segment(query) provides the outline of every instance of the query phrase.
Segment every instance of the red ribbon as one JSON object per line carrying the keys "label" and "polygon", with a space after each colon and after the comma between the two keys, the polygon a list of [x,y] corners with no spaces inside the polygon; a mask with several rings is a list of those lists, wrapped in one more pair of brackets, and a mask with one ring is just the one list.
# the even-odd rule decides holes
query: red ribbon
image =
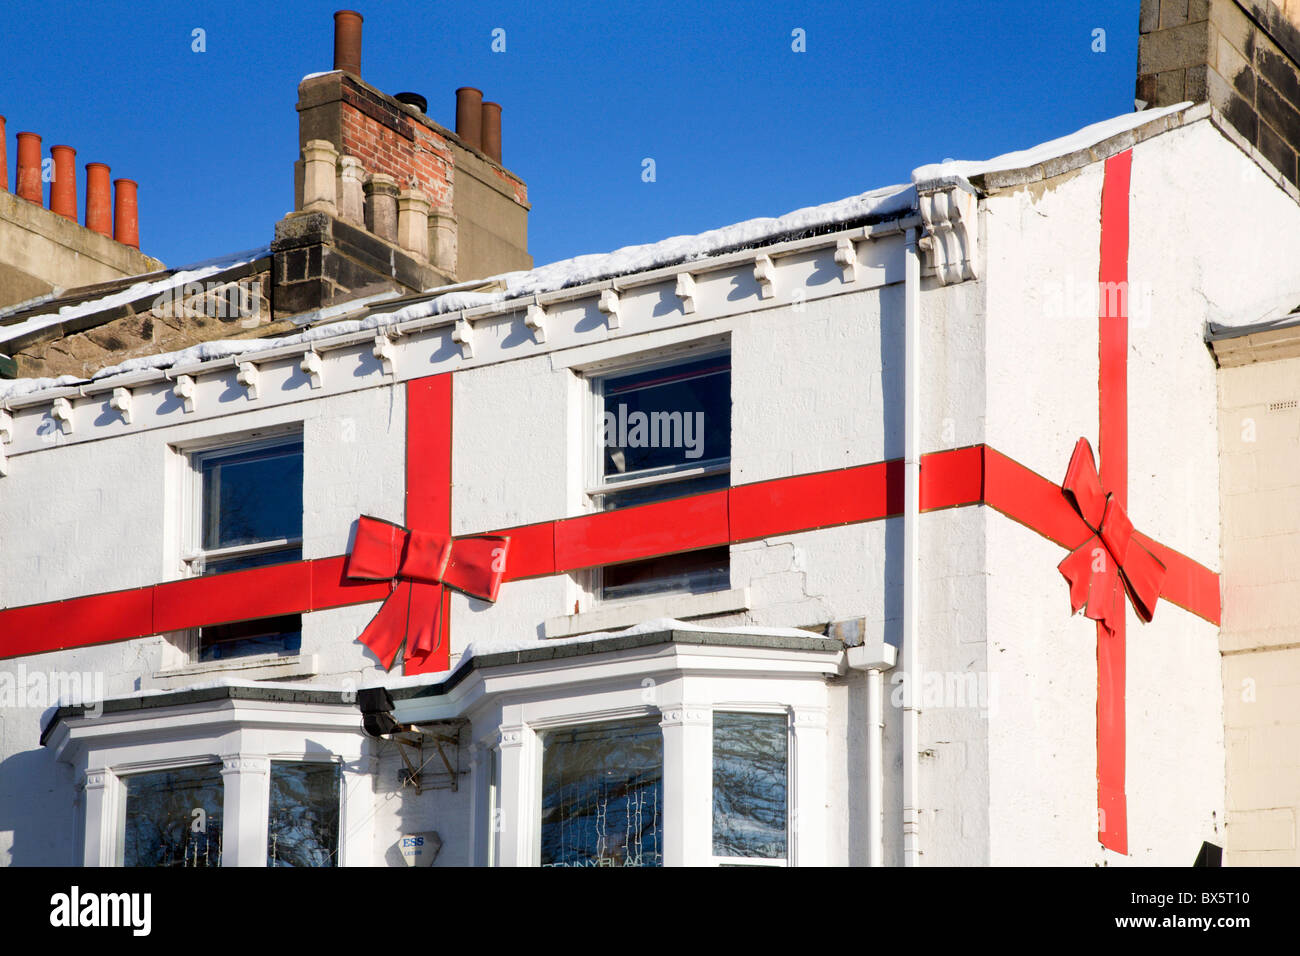
{"label": "red ribbon", "polygon": [[345,577],[361,580],[391,580],[394,589],[359,637],[390,670],[403,641],[407,642],[407,655],[432,653],[442,641],[443,585],[488,601],[495,601],[502,581],[510,538],[484,535],[453,538],[419,530],[410,530],[389,522],[363,515],[359,518],[355,540],[345,567]]}
{"label": "red ribbon", "polygon": [[1061,490],[1094,535],[1061,560],[1058,568],[1069,583],[1071,605],[1074,612],[1084,609],[1085,616],[1098,622],[1113,636],[1124,613],[1124,592],[1128,594],[1139,617],[1146,623],[1152,619],[1166,571],[1166,566],[1134,537],[1134,526],[1114,495],[1103,490],[1091,447],[1086,438],[1079,438]]}

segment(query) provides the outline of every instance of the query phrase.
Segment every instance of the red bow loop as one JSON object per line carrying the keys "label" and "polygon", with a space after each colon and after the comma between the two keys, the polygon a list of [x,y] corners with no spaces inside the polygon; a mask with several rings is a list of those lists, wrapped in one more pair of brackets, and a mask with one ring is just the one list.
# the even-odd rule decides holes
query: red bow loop
{"label": "red bow loop", "polygon": [[1084,610],[1085,616],[1102,624],[1113,635],[1124,612],[1124,593],[1128,594],[1140,618],[1147,623],[1152,619],[1167,569],[1136,537],[1133,524],[1116,498],[1104,491],[1089,441],[1082,437],[1076,445],[1061,491],[1094,534],[1061,561],[1058,568],[1069,584],[1072,611]]}
{"label": "red bow loop", "polygon": [[363,515],[359,518],[354,543],[345,566],[345,577],[360,580],[392,580],[394,589],[358,638],[390,669],[404,641],[407,647],[407,656],[431,654],[441,643],[444,623],[442,619],[444,585],[485,600],[495,602],[504,573],[510,538],[497,536],[473,536],[457,539],[418,529],[410,530],[386,521]]}

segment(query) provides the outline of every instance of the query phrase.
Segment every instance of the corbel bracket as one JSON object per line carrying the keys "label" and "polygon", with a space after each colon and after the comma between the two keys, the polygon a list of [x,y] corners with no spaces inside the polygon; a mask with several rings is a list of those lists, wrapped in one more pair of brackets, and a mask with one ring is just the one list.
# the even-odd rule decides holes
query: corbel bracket
{"label": "corbel bracket", "polygon": [[471,359],[474,355],[473,330],[470,322],[462,316],[454,324],[451,337],[454,342],[460,345],[463,359]]}
{"label": "corbel bracket", "polygon": [[616,329],[620,327],[620,301],[618,293],[612,289],[606,289],[601,292],[598,304],[599,310],[607,316],[607,324],[610,329]]}
{"label": "corbel bracket", "polygon": [[545,311],[538,303],[528,304],[525,316],[525,324],[532,332],[538,345],[546,343]]}
{"label": "corbel bracket", "polygon": [[775,270],[774,265],[770,257],[766,255],[760,255],[755,258],[753,272],[754,279],[760,285],[760,299],[772,298],[774,294]]}
{"label": "corbel bracket", "polygon": [[119,412],[124,422],[128,425],[132,423],[133,413],[133,403],[131,391],[124,387],[115,387],[108,404],[111,409]]}
{"label": "corbel bracket", "polygon": [[691,273],[679,273],[676,278],[675,294],[681,302],[683,314],[690,314],[695,312],[695,305],[696,283]]}
{"label": "corbel bracket", "polygon": [[71,402],[65,397],[61,397],[54,400],[52,404],[51,415],[59,424],[60,431],[64,434],[71,434],[74,429],[73,412]]}
{"label": "corbel bracket", "polygon": [[319,354],[314,351],[308,351],[303,354],[300,364],[300,370],[309,377],[311,389],[321,388],[323,383],[323,363]]}
{"label": "corbel bracket", "polygon": [[193,377],[188,375],[178,375],[175,380],[175,384],[172,390],[174,395],[182,401],[184,411],[188,413],[194,411],[195,405],[194,399],[195,395],[195,381]]}
{"label": "corbel bracket", "polygon": [[238,369],[236,379],[239,384],[245,387],[247,396],[250,400],[258,399],[260,374],[256,365],[250,362],[238,363]]}
{"label": "corbel bracket", "polygon": [[384,375],[390,376],[394,374],[395,347],[393,341],[386,335],[381,333],[376,335],[372,351],[372,356],[381,363]]}
{"label": "corbel bracket", "polygon": [[925,229],[917,245],[924,257],[923,275],[935,277],[941,284],[946,285],[977,278],[976,264],[978,257],[978,198],[973,186],[962,177],[946,177],[917,184],[918,204]]}

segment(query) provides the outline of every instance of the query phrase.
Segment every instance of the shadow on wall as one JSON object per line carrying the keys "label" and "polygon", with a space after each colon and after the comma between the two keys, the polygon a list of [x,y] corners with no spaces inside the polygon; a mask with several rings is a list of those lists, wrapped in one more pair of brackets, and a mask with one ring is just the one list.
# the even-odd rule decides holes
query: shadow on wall
{"label": "shadow on wall", "polygon": [[[21,866],[73,866],[80,862],[76,849],[81,839],[78,823],[75,780],[72,768],[57,761],[48,749],[38,747],[16,753],[0,762],[0,834],[11,833],[12,843],[6,854],[0,841],[0,865]],[[33,728],[33,740],[38,732]]]}
{"label": "shadow on wall", "polygon": [[[885,460],[904,457],[903,357],[903,290],[901,284],[882,290],[879,341],[881,364],[881,388]],[[901,711],[888,703],[895,686],[890,679],[892,672],[885,675],[884,738],[883,865],[894,866],[902,864],[902,736]],[[884,587],[884,640],[901,650],[902,639],[903,521],[900,517],[885,520],[885,543],[881,574]],[[866,780],[867,774],[864,733],[869,718],[866,705],[866,677],[852,683],[847,699],[848,741],[846,756],[848,781]],[[859,811],[864,795],[854,792],[850,786],[848,816],[848,864],[862,866],[868,862],[867,815]]]}

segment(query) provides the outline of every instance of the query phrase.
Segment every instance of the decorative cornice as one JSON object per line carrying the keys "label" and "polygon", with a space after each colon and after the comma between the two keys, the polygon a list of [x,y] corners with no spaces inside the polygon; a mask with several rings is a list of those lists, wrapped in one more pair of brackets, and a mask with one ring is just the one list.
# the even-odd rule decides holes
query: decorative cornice
{"label": "decorative cornice", "polygon": [[[896,236],[922,223],[913,214],[897,220],[764,246],[761,252],[738,250],[690,262],[689,270],[668,266],[607,280],[439,314],[377,325],[271,348],[182,364],[169,369],[146,369],[0,400],[0,411],[13,415],[1,475],[23,454],[74,443],[176,424],[188,415],[207,420],[235,414],[250,407],[275,407],[459,368],[462,363],[489,364],[528,354],[561,352],[603,340],[613,331],[628,334],[663,331],[663,285],[681,304],[676,320],[682,327],[787,304],[786,290],[800,302],[877,288],[897,278],[887,270],[865,270],[848,259],[865,244]],[[845,282],[803,286],[807,252],[845,276]],[[242,407],[214,401],[198,393],[215,381],[247,391],[248,403]],[[552,321],[556,313],[572,312],[576,306],[597,309],[606,320],[603,326]],[[734,281],[752,273],[758,286],[749,297],[734,297]],[[480,326],[516,323],[532,339],[482,330]],[[53,441],[51,413],[55,401],[62,398],[66,418]],[[436,350],[432,363],[426,346],[440,338],[454,348]],[[360,368],[333,369],[360,360]]]}

